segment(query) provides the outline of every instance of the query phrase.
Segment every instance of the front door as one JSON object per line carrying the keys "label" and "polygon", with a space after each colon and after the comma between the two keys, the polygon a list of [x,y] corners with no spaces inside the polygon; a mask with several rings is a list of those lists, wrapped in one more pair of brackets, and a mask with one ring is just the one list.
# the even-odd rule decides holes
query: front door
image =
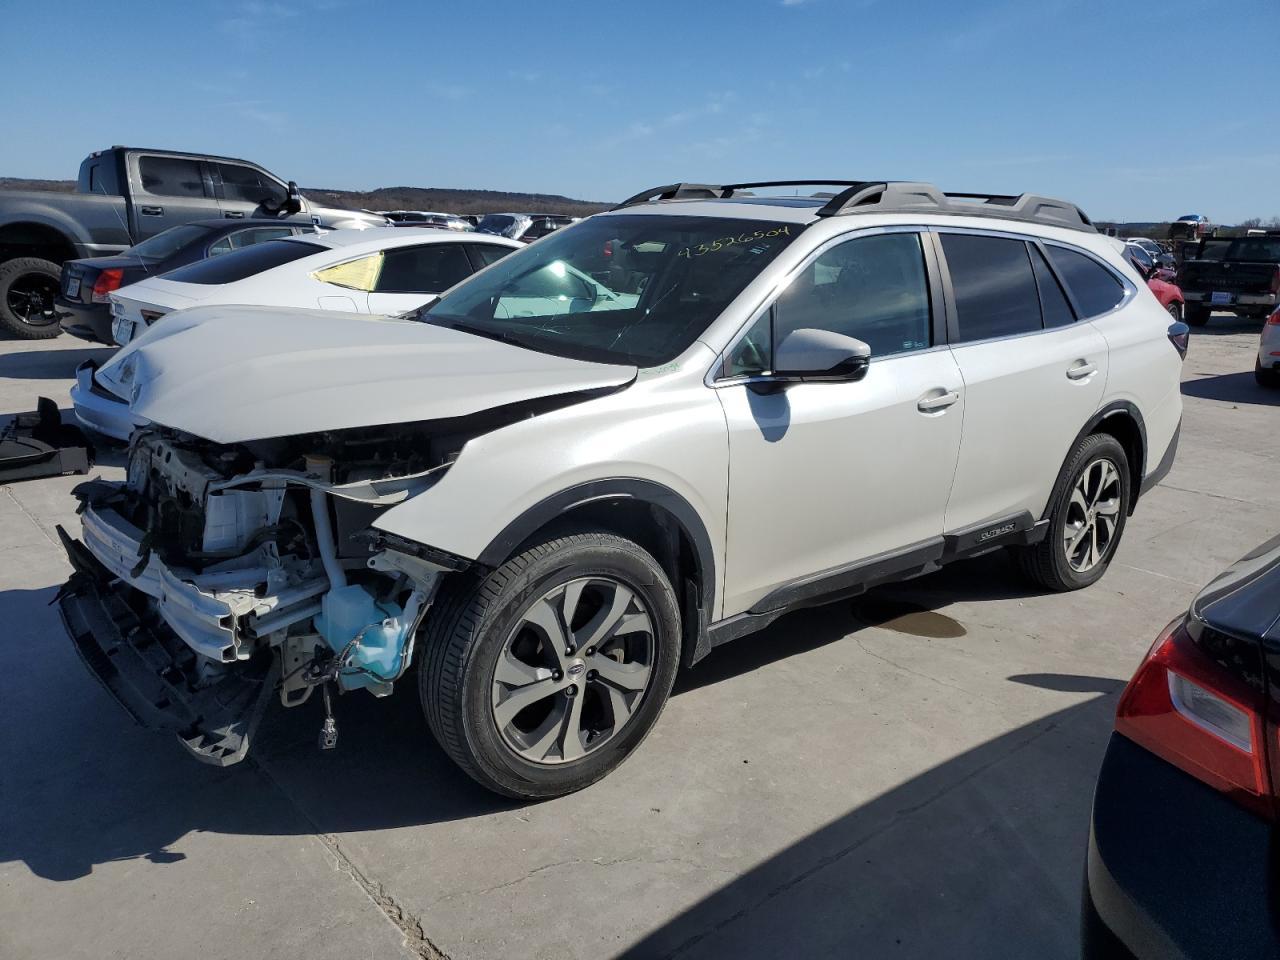
{"label": "front door", "polygon": [[[716,387],[728,422],[730,460],[724,615],[772,607],[798,589],[816,594],[858,572],[850,569],[874,558],[937,548],[959,449],[965,390],[955,360],[935,332],[934,303],[941,317],[941,291],[918,232],[893,231],[861,236],[831,245],[814,257],[729,352]],[[792,329],[825,328],[869,343],[873,358],[865,378],[857,382],[801,383],[770,387],[767,376],[774,348]]]}

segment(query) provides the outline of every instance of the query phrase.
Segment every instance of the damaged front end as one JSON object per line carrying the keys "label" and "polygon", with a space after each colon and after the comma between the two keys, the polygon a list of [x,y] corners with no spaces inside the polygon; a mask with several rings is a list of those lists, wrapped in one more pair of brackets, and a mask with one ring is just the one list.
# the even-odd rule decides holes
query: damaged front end
{"label": "damaged front end", "polygon": [[159,427],[140,429],[131,442],[127,479],[124,483],[87,482],[77,487],[84,538],[79,542],[59,530],[75,572],[57,596],[63,621],[84,663],[135,719],[149,728],[173,732],[202,761],[225,766],[245,758],[257,722],[273,694],[287,707],[300,706],[320,687],[326,714],[320,745],[331,747],[336,739],[330,693],[361,689],[385,697],[412,662],[415,637],[445,574],[465,569],[469,561],[371,529],[380,512],[432,486],[457,455],[458,441],[438,424],[410,424],[223,445]]}

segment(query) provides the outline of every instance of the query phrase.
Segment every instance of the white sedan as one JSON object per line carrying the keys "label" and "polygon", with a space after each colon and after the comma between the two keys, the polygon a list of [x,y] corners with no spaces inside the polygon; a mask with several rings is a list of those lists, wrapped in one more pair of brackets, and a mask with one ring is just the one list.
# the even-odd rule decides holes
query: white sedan
{"label": "white sedan", "polygon": [[113,338],[121,347],[160,317],[177,309],[218,304],[307,307],[349,312],[391,315],[413,309],[523,244],[501,237],[428,229],[408,231],[389,227],[323,232],[268,242],[184,266],[166,274],[135,283],[112,294]]}

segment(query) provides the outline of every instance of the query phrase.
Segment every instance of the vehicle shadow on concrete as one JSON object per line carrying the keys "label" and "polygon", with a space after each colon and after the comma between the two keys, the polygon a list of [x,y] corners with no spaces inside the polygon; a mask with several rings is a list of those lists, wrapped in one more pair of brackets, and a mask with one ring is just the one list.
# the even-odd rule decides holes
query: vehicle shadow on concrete
{"label": "vehicle shadow on concrete", "polygon": [[984,743],[910,779],[770,857],[633,945],[622,956],[634,958],[732,958],[823,957],[965,958],[1014,957],[1064,958],[1077,956],[1080,885],[1087,842],[1092,783],[1105,750],[1121,680],[1094,677],[1027,674],[1007,679],[1049,690],[1094,696]]}
{"label": "vehicle shadow on concrete", "polygon": [[1181,392],[1186,396],[1236,403],[1243,403],[1267,406],[1280,406],[1280,390],[1266,388],[1258,384],[1252,372],[1241,372],[1184,380],[1181,386]]}
{"label": "vehicle shadow on concrete", "polygon": [[102,364],[116,352],[116,347],[93,348],[39,351],[21,351],[0,355],[0,377],[15,379],[74,379],[76,368],[87,359]]}
{"label": "vehicle shadow on concrete", "polygon": [[[0,653],[12,643],[11,658],[27,664],[20,688],[12,675],[0,682],[0,794],[8,823],[23,828],[0,830],[0,862],[22,860],[35,875],[60,882],[89,875],[96,864],[133,858],[164,866],[184,857],[170,849],[195,831],[241,835],[345,834],[482,817],[521,806],[485,791],[457,768],[432,739],[419,705],[414,675],[405,678],[395,696],[380,701],[362,694],[337,698],[339,745],[334,751],[320,751],[316,743],[322,720],[320,697],[290,711],[271,703],[248,761],[228,769],[211,768],[193,761],[172,738],[138,729],[92,680],[77,660],[50,603],[56,591],[50,588],[0,592],[0,622],[21,621],[23,630],[0,638]],[[796,613],[712,656],[678,679],[676,694],[711,684],[848,636],[867,624],[856,613],[872,609],[848,600]],[[950,600],[1025,595],[1010,565],[986,556],[888,590],[875,591],[863,600],[918,599],[921,613]],[[22,636],[39,638],[42,653],[34,662],[19,649]]]}

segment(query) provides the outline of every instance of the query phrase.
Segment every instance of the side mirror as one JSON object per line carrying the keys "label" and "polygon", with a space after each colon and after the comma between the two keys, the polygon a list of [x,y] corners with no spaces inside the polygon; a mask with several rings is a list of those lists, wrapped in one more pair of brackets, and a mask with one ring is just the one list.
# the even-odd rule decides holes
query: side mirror
{"label": "side mirror", "polygon": [[298,214],[302,209],[302,199],[295,181],[289,181],[287,184],[287,197],[284,205],[284,209],[288,214],[293,215]]}
{"label": "side mirror", "polygon": [[868,344],[855,338],[829,331],[810,328],[799,328],[788,334],[776,348],[774,360],[774,375],[776,379],[816,382],[860,381],[867,373],[871,357],[871,350]]}

